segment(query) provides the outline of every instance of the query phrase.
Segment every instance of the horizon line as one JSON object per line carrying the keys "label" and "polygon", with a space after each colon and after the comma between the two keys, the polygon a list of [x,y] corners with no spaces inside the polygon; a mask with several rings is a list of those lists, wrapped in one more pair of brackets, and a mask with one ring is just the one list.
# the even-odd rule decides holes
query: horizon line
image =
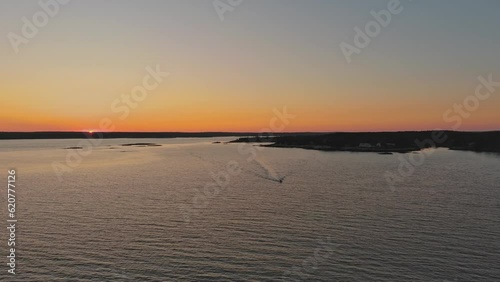
{"label": "horizon line", "polygon": [[380,133],[403,132],[429,132],[436,131],[459,132],[496,132],[500,131],[500,129],[486,130],[463,130],[441,129],[427,129],[423,130],[386,130],[364,131],[285,131],[281,132],[265,131],[255,132],[257,131],[94,131],[96,130],[62,131],[47,130],[37,131],[0,131],[0,133],[82,133],[86,134],[105,133],[143,133],[147,134],[149,133],[153,134],[164,133],[195,134],[202,133],[212,133],[229,134],[233,133],[242,134],[261,134],[265,133],[284,134],[316,133],[320,134],[323,133],[327,134],[330,133]]}

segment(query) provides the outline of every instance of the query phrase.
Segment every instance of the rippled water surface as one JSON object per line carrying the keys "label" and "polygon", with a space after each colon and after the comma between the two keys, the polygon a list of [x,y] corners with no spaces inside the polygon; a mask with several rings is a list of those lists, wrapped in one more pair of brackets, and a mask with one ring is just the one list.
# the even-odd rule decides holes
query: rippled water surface
{"label": "rippled water surface", "polygon": [[[7,274],[7,230],[1,227],[3,261],[0,281],[342,281],[500,281],[500,155],[437,150],[392,190],[384,178],[386,171],[397,172],[401,159],[411,155],[381,155],[370,153],[325,152],[296,149],[257,148],[247,145],[241,148],[236,144],[212,144],[213,141],[226,141],[232,138],[178,139],[106,140],[92,148],[85,147],[81,161],[69,147],[78,146],[79,140],[40,140],[0,141],[0,178],[6,188],[7,169],[17,169],[18,239],[17,275],[14,279]],[[159,143],[161,147],[125,147],[120,145],[135,142]],[[7,219],[5,188],[2,195],[2,218]],[[54,162],[60,175],[54,171]]]}

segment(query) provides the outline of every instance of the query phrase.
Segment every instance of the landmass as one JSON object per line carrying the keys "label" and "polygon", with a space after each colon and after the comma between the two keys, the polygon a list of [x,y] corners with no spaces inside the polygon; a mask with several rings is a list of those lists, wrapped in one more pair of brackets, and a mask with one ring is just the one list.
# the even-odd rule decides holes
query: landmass
{"label": "landmass", "polygon": [[263,136],[243,137],[230,142],[235,143],[272,143],[260,146],[286,148],[297,148],[330,151],[373,152],[384,154],[413,152],[432,147],[481,152],[500,152],[500,131],[480,132],[434,131],[426,131],[412,132],[385,132],[335,133],[311,135]]}

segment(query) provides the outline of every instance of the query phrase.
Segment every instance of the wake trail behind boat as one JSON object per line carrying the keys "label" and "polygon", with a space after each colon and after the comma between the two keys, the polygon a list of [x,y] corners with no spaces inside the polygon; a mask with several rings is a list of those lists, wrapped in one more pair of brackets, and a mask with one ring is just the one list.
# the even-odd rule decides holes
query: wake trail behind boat
{"label": "wake trail behind boat", "polygon": [[280,177],[276,171],[269,165],[262,160],[257,158],[256,158],[252,161],[256,163],[258,168],[259,172],[249,170],[249,172],[258,177],[264,179],[277,182],[282,183],[285,178],[286,177]]}

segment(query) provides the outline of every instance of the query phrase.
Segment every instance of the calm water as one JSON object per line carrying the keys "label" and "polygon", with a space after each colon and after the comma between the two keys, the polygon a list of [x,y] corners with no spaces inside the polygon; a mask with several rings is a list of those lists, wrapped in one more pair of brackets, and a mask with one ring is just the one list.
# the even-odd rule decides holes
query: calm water
{"label": "calm water", "polygon": [[[17,168],[18,262],[16,280],[7,275],[7,228],[1,228],[3,265],[0,275],[2,281],[344,281],[500,281],[500,155],[438,150],[392,191],[383,176],[387,170],[396,171],[402,155],[381,155],[370,153],[346,153],[267,148],[257,152],[255,160],[249,160],[251,146],[238,150],[238,145],[211,144],[228,138],[211,139],[107,140],[95,148],[59,180],[53,168],[53,162],[65,163],[71,151],[62,148],[78,145],[79,140],[0,141],[0,180],[6,184],[7,168]],[[133,142],[153,142],[164,145],[160,147],[124,147],[119,145]],[[2,218],[6,219],[6,192],[2,190]],[[69,157],[73,165],[79,161]]]}

